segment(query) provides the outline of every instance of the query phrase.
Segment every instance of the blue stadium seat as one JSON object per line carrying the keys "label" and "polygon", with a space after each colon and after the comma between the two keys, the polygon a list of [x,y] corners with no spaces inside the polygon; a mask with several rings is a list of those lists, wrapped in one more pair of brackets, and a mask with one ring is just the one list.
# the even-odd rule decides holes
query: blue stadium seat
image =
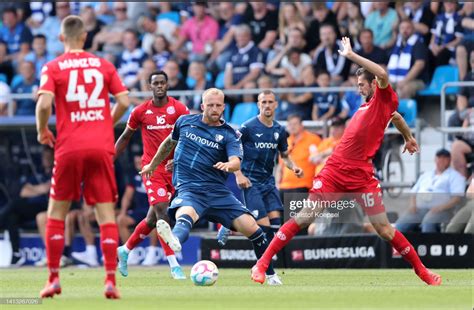
{"label": "blue stadium seat", "polygon": [[215,87],[221,89],[225,88],[224,87],[224,80],[225,72],[223,71],[219,73],[216,78],[215,83]]}
{"label": "blue stadium seat", "polygon": [[7,76],[5,74],[1,73],[0,76],[0,81],[6,83],[7,83]]}
{"label": "blue stadium seat", "polygon": [[[457,67],[453,66],[445,65],[447,66],[440,66],[436,68],[432,78],[431,82],[427,88],[423,90],[421,90],[418,94],[422,96],[437,96],[441,94],[441,90],[444,83],[449,82],[458,81],[459,74]],[[451,87],[446,90],[446,94],[455,94],[459,91],[457,87]]]}
{"label": "blue stadium seat", "polygon": [[233,111],[232,116],[229,123],[240,126],[243,123],[249,119],[257,115],[258,113],[258,108],[257,104],[252,102],[247,102],[249,103],[240,103],[236,105]]}
{"label": "blue stadium seat", "polygon": [[415,100],[411,99],[400,99],[399,102],[398,111],[404,118],[409,127],[415,127],[415,125],[417,114],[417,103]]}

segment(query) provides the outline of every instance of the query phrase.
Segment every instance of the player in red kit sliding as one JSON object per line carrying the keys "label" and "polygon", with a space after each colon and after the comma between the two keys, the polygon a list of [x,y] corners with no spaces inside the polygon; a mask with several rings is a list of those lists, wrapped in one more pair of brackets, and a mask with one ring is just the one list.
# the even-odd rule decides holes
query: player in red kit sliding
{"label": "player in red kit sliding", "polygon": [[[430,285],[441,285],[441,277],[427,269],[422,263],[414,248],[403,235],[392,227],[387,218],[383,204],[380,185],[373,173],[372,160],[383,139],[385,130],[390,120],[402,134],[405,140],[405,149],[411,154],[418,151],[418,146],[403,118],[397,113],[398,101],[396,94],[388,82],[388,76],[384,69],[373,62],[354,53],[348,37],[342,38],[343,50],[338,53],[362,67],[357,72],[359,93],[365,98],[365,102],[360,107],[349,123],[339,144],[321,172],[314,178],[309,197],[312,201],[326,201],[336,199],[336,193],[352,193],[357,201],[364,209],[379,236],[390,243],[412,266],[416,274],[425,282]],[[291,219],[283,225],[274,238],[263,255],[252,269],[252,280],[262,283],[265,279],[265,271],[273,256],[281,250],[301,229],[310,225],[313,221],[317,213],[309,208],[303,208],[296,217]]]}
{"label": "player in red kit sliding", "polygon": [[[153,94],[153,98],[142,103],[133,110],[124,131],[117,141],[115,147],[117,157],[122,153],[136,130],[141,129],[144,150],[142,158],[142,167],[149,164],[161,144],[170,134],[176,121],[181,115],[189,114],[187,107],[179,101],[167,95],[168,85],[168,75],[162,71],[156,71],[149,76],[149,86]],[[169,198],[174,192],[171,172],[166,169],[165,164],[174,157],[171,153],[165,162],[159,165],[150,179],[143,178],[143,183],[147,192],[150,208],[146,217],[137,226],[125,245],[118,248],[119,268],[120,273],[124,276],[128,275],[127,261],[129,252],[149,234],[154,229],[158,219],[164,219],[168,222],[167,211],[169,203]],[[185,275],[177,261],[172,249],[158,236],[160,242],[170,266],[172,277],[176,279],[186,279]]]}
{"label": "player in red kit sliding", "polygon": [[[48,217],[46,229],[46,250],[49,273],[48,281],[39,295],[43,298],[62,293],[59,278],[59,266],[64,244],[64,221],[72,200],[80,200],[81,190],[87,204],[95,207],[96,217],[100,227],[101,245],[106,273],[105,286],[105,297],[115,299],[120,297],[116,288],[115,275],[117,262],[116,251],[118,243],[118,231],[115,219],[114,207],[118,196],[113,164],[114,146],[114,138],[113,125],[123,116],[129,105],[128,93],[113,65],[107,61],[82,50],[87,35],[82,18],[75,16],[69,16],[62,20],[60,38],[65,47],[65,53],[43,66],[36,110],[36,120],[39,143],[55,147],[54,164],[48,209]],[[57,139],[48,128],[48,120],[51,114],[53,99],[55,100],[57,119]],[[109,93],[113,94],[117,102],[111,110],[109,99]]]}

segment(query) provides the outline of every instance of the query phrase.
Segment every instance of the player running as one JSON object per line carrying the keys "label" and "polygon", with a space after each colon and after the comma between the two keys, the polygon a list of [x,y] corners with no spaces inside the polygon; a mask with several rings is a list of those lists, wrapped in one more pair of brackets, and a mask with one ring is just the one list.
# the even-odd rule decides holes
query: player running
{"label": "player running", "polygon": [[[150,162],[157,151],[160,144],[169,136],[176,121],[181,115],[189,114],[187,107],[182,103],[172,97],[167,96],[168,86],[168,75],[161,70],[150,74],[148,81],[149,87],[153,94],[153,98],[142,103],[133,110],[124,131],[117,141],[115,147],[117,157],[122,154],[136,130],[141,129],[143,145],[142,167]],[[171,172],[165,169],[166,159],[157,168],[154,174],[148,179],[143,178],[143,183],[147,192],[150,208],[145,219],[139,223],[125,244],[117,249],[119,261],[118,270],[125,278],[128,274],[127,260],[130,251],[138,245],[155,227],[158,218],[168,221],[167,210],[169,203],[169,199],[174,193]],[[158,236],[161,245],[164,251],[170,266],[172,277],[176,279],[187,279],[178,262],[172,249]],[[167,159],[172,159],[172,153]]]}
{"label": "player running", "polygon": [[[41,144],[55,145],[54,166],[51,185],[45,241],[49,273],[49,277],[45,287],[39,294],[43,298],[62,293],[59,278],[59,266],[64,244],[64,221],[72,200],[79,200],[81,195],[81,184],[84,198],[87,204],[95,207],[96,217],[100,227],[101,245],[106,273],[105,286],[105,297],[115,299],[120,297],[116,288],[115,275],[117,261],[116,252],[119,239],[114,210],[118,194],[115,178],[113,159],[114,151],[114,135],[113,126],[123,115],[129,105],[128,93],[113,65],[107,61],[82,50],[87,35],[83,20],[77,16],[67,16],[61,24],[60,40],[64,43],[65,53],[43,67],[36,111],[36,117],[38,140]],[[48,127],[48,120],[51,114],[53,99],[56,105],[57,141]],[[111,110],[109,99],[109,93],[113,94],[117,102]]]}
{"label": "player running", "polygon": [[[411,154],[418,151],[418,145],[402,117],[397,113],[398,101],[396,94],[388,82],[387,74],[383,68],[371,61],[360,56],[353,52],[348,37],[342,39],[343,48],[339,53],[362,67],[357,72],[359,93],[365,97],[365,101],[353,117],[345,131],[340,143],[328,160],[322,171],[315,177],[309,198],[314,201],[330,200],[337,199],[334,193],[352,193],[356,198],[358,203],[363,207],[379,236],[390,243],[414,269],[415,273],[425,282],[430,285],[441,285],[441,277],[427,269],[422,263],[414,248],[402,234],[391,226],[387,218],[383,204],[380,185],[373,172],[372,160],[383,139],[385,129],[390,119],[402,134],[405,140],[405,149]],[[252,279],[257,282],[263,283],[265,276],[265,271],[273,256],[277,253],[303,228],[308,226],[315,218],[317,211],[313,211],[308,208],[303,208],[295,218],[291,219],[281,227],[263,255],[252,269]]]}
{"label": "player running", "polygon": [[[157,220],[157,230],[160,236],[176,251],[181,250],[181,244],[187,240],[193,225],[200,219],[207,219],[214,222],[219,223],[228,228],[232,228],[249,238],[253,245],[256,256],[260,257],[266,248],[268,243],[265,234],[247,209],[240,202],[225,185],[227,174],[240,170],[240,161],[242,157],[242,146],[239,135],[227,124],[221,119],[225,106],[223,92],[214,87],[205,91],[202,97],[203,102],[201,106],[203,114],[183,116],[177,121],[171,135],[161,145],[149,165],[144,166],[141,173],[147,177],[151,177],[154,171],[161,162],[166,159],[175,147],[174,161],[173,180],[177,193],[169,209],[170,216],[177,219],[172,232],[167,222],[161,220]],[[270,262],[267,272],[267,284],[272,285],[282,285]]]}
{"label": "player running", "polygon": [[[295,165],[288,155],[287,133],[284,127],[274,120],[275,111],[278,105],[275,95],[272,91],[266,90],[258,95],[258,106],[260,111],[259,115],[245,122],[240,129],[242,146],[244,151],[241,170],[235,172],[237,184],[243,191],[246,206],[256,218],[257,222],[267,235],[267,239],[271,240],[281,225],[281,214],[283,208],[278,189],[276,188],[273,170],[279,153],[287,168],[291,170],[299,177],[303,177],[303,170]],[[230,230],[222,226],[218,234],[218,242],[222,247],[226,243]]]}

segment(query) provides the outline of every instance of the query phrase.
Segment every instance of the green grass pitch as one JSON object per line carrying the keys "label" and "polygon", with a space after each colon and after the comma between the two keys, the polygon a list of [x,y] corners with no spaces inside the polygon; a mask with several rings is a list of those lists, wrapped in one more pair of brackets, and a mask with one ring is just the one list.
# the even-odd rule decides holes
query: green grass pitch
{"label": "green grass pitch", "polygon": [[[439,287],[429,287],[420,281],[410,269],[381,270],[317,269],[284,269],[278,270],[285,286],[273,287],[257,284],[250,281],[250,271],[245,269],[221,269],[217,283],[211,287],[195,287],[189,279],[183,281],[171,280],[168,268],[162,267],[151,268],[131,267],[127,279],[118,275],[118,286],[123,299],[117,300],[106,300],[103,296],[103,270],[99,268],[93,269],[81,269],[70,267],[61,271],[62,295],[46,300],[39,306],[12,306],[0,305],[0,309],[98,309],[225,309],[401,309],[473,309],[473,269],[455,270],[435,270],[443,276],[443,284]],[[0,298],[24,298],[37,297],[46,280],[47,273],[45,268],[0,269]]]}

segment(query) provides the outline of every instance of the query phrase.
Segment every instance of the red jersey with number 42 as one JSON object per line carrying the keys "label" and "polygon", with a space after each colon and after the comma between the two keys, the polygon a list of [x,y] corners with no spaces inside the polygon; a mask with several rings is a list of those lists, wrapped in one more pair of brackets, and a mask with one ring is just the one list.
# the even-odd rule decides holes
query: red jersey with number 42
{"label": "red jersey with number 42", "polygon": [[[143,147],[142,166],[150,163],[157,151],[160,145],[170,134],[177,119],[182,115],[189,114],[188,108],[182,103],[172,97],[168,97],[168,103],[162,107],[158,107],[153,104],[153,100],[146,101],[134,108],[129,117],[127,125],[132,131],[141,128]],[[173,158],[173,153],[157,167],[156,173],[161,173],[165,171],[164,167],[168,159]]]}
{"label": "red jersey with number 42", "polygon": [[398,109],[398,99],[396,94],[390,85],[383,89],[378,87],[378,82],[373,96],[369,101],[362,104],[349,122],[345,130],[340,142],[337,146],[333,154],[338,157],[345,158],[351,160],[359,160],[366,161],[374,157],[383,140],[385,130],[393,114]]}
{"label": "red jersey with number 42", "polygon": [[117,96],[128,92],[120,79],[115,67],[109,62],[90,53],[82,51],[70,51],[47,63],[42,70],[40,86],[38,94],[47,93],[54,95],[56,108],[57,138],[55,151],[56,155],[80,150],[93,149],[105,150],[114,153],[114,136],[109,97],[109,93]]}

